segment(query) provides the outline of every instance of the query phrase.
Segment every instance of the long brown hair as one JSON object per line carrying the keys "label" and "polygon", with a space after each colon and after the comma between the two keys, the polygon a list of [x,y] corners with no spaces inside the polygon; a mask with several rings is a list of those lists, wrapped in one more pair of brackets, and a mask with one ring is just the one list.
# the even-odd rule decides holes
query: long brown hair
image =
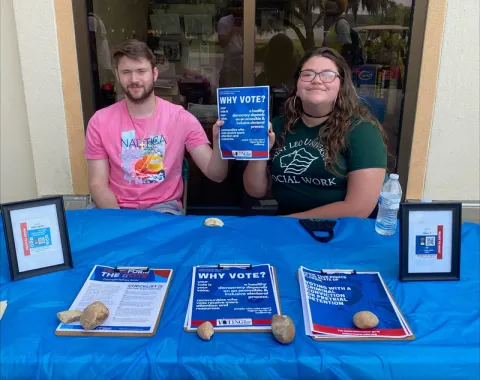
{"label": "long brown hair", "polygon": [[337,169],[341,166],[338,161],[338,156],[346,147],[345,138],[351,127],[355,119],[362,121],[369,121],[378,128],[382,136],[386,150],[387,144],[386,135],[381,125],[378,121],[369,111],[366,107],[361,104],[354,88],[351,76],[351,71],[345,59],[337,52],[329,48],[323,47],[314,49],[304,55],[299,64],[296,71],[294,85],[284,105],[285,115],[285,123],[284,130],[279,139],[279,144],[276,149],[284,148],[286,135],[292,132],[295,126],[300,119],[303,111],[302,103],[300,98],[296,96],[297,88],[297,83],[302,69],[305,63],[312,57],[324,57],[329,59],[334,62],[338,70],[340,77],[341,84],[338,95],[334,104],[333,112],[327,120],[325,126],[319,130],[318,141],[324,145],[325,151],[325,161],[326,169],[336,175],[341,176]]}

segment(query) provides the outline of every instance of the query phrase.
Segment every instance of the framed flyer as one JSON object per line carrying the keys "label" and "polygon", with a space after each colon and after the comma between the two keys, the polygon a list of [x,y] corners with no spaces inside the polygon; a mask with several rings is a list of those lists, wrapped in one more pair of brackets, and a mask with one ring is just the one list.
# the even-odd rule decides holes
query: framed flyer
{"label": "framed flyer", "polygon": [[461,203],[402,203],[400,210],[400,267],[399,280],[404,281],[453,280],[460,280],[461,213]]}
{"label": "framed flyer", "polygon": [[56,271],[64,270],[73,267],[62,196],[55,196],[5,204],[1,206],[3,226],[12,281],[23,279]]}

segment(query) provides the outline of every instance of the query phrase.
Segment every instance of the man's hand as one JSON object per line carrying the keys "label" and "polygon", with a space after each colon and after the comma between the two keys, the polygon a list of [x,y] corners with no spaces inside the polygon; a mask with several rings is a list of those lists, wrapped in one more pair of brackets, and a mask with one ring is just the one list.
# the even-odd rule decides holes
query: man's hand
{"label": "man's hand", "polygon": [[213,149],[207,144],[200,145],[192,150],[190,154],[197,167],[211,180],[217,182],[222,182],[226,177],[228,173],[228,160],[222,160],[219,147],[219,132],[224,123],[223,121],[218,120],[212,127],[212,140]]}
{"label": "man's hand", "polygon": [[212,134],[213,142],[218,141],[220,128],[224,125],[224,121],[218,120],[217,120],[213,126],[212,129]]}

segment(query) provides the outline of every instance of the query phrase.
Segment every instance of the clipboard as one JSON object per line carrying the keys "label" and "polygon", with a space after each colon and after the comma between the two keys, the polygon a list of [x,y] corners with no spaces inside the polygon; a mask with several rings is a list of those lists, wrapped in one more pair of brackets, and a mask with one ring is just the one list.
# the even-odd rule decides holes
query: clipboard
{"label": "clipboard", "polygon": [[[407,329],[410,331],[411,335],[406,337],[399,338],[385,337],[379,337],[375,336],[371,337],[366,336],[360,337],[354,337],[342,338],[333,336],[329,337],[322,338],[313,336],[310,336],[313,340],[318,341],[386,341],[412,341],[416,339],[415,335],[403,313],[396,301],[391,292],[380,273],[381,272],[370,272],[366,271],[362,272],[358,272],[355,270],[330,269],[332,270],[321,269],[320,272],[322,274],[350,274],[373,273],[378,274],[378,276],[390,298],[389,299],[396,307],[404,322]],[[297,279],[301,287],[299,273],[297,270]],[[302,312],[304,312],[302,305]]]}
{"label": "clipboard", "polygon": [[[267,332],[271,332],[271,328],[248,329],[248,328],[243,329],[239,328],[226,328],[216,329],[214,328],[215,333],[222,333],[226,332],[235,333],[247,332],[252,333]],[[231,264],[217,264],[216,266],[208,265],[204,265],[196,266],[197,268],[208,267],[213,268],[215,267],[220,270],[230,268],[244,268],[249,270],[253,269],[254,265],[252,264],[244,264],[235,263]],[[276,269],[273,265],[268,264],[272,270],[272,279],[274,283],[274,287],[273,291],[276,292],[277,300],[278,314],[282,315],[281,302],[280,295],[278,285],[278,281]],[[184,327],[184,331],[188,333],[195,333],[197,329],[188,329],[187,325],[187,321],[189,316],[189,310],[191,298],[193,294],[194,280],[192,275],[192,289],[191,294],[189,300],[189,306],[187,306],[187,310]]]}
{"label": "clipboard", "polygon": [[[156,334],[161,318],[168,294],[174,273],[173,269],[161,269],[145,267],[129,267],[119,266],[112,269],[114,273],[121,273],[126,270],[131,270],[149,274],[150,272],[155,273],[155,271],[160,273],[169,272],[165,287],[165,290],[162,301],[158,309],[155,323],[151,332],[131,332],[119,330],[114,332],[110,330],[104,331],[95,329],[93,330],[85,330],[82,328],[74,330],[61,330],[62,323],[59,324],[55,331],[55,335],[60,336],[97,336],[120,337],[152,337]],[[108,268],[110,267],[95,265],[70,308],[72,311],[76,300],[78,299],[93,274],[97,268]],[[108,319],[97,328],[102,328]],[[112,312],[110,309],[110,316]]]}

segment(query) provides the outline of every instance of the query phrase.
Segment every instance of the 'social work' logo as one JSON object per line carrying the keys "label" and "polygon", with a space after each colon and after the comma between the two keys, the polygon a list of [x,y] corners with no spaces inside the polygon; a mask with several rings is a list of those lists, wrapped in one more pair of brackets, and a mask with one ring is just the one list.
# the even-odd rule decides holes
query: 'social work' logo
{"label": "'social work' logo", "polygon": [[314,156],[303,148],[295,151],[280,158],[280,167],[285,168],[284,173],[289,174],[294,174],[298,175],[303,173],[309,168],[313,161],[319,158]]}

